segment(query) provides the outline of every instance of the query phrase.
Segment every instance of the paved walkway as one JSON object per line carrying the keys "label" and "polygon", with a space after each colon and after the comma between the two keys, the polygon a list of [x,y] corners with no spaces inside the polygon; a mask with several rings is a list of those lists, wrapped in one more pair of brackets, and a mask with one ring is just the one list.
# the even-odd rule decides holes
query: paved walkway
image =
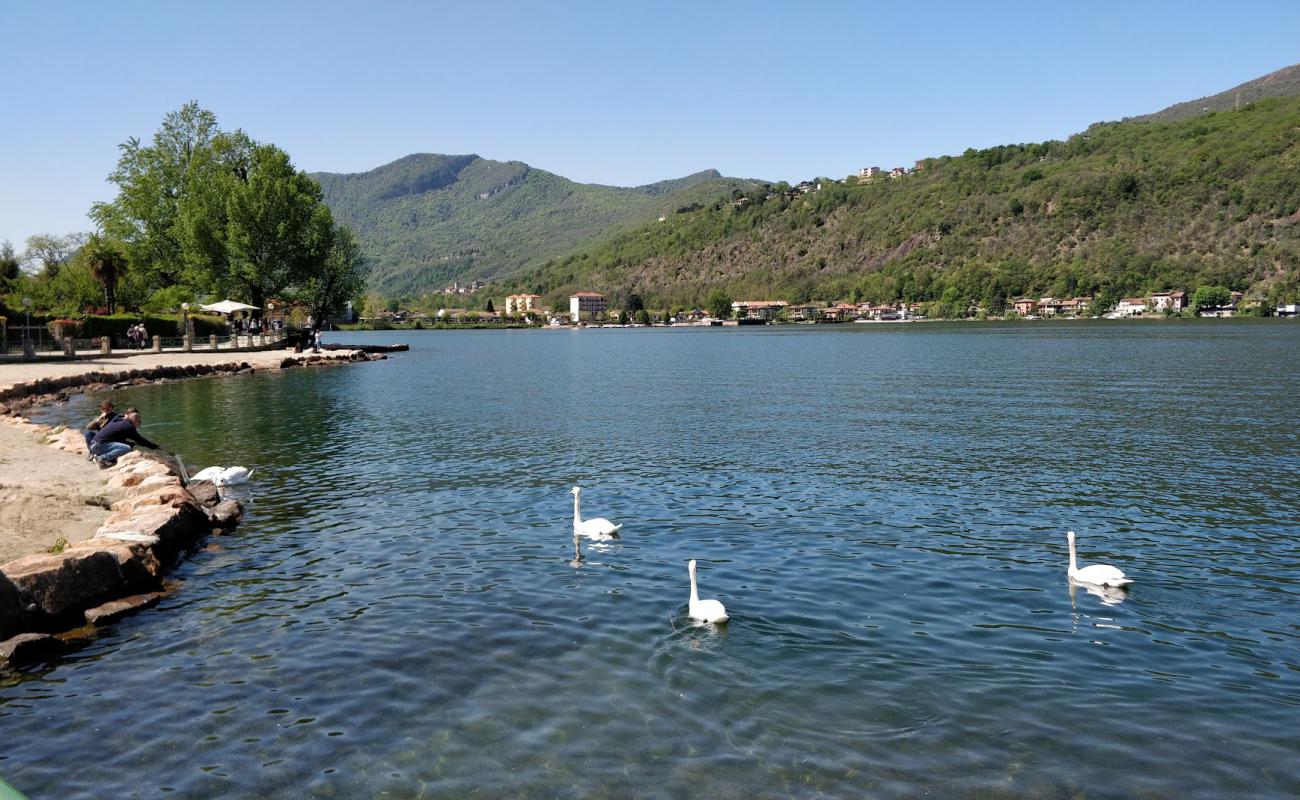
{"label": "paved walkway", "polygon": [[[286,357],[295,355],[292,349],[244,351],[229,350],[185,353],[180,351],[148,352],[134,355],[66,360],[0,362],[0,392],[16,384],[47,378],[54,378],[108,371],[115,372],[132,369],[144,369],[165,366],[209,365],[246,362],[255,368],[277,367]],[[335,356],[341,351],[330,351]]]}

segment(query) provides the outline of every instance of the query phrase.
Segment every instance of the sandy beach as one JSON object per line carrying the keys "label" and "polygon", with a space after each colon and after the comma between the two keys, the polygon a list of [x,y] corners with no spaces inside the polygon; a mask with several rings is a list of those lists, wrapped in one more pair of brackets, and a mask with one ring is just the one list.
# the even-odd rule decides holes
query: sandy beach
{"label": "sandy beach", "polygon": [[106,472],[85,458],[42,443],[40,435],[29,426],[9,424],[0,424],[0,564],[30,553],[44,552],[61,537],[69,541],[90,537],[108,515],[107,505],[110,499],[105,493]]}

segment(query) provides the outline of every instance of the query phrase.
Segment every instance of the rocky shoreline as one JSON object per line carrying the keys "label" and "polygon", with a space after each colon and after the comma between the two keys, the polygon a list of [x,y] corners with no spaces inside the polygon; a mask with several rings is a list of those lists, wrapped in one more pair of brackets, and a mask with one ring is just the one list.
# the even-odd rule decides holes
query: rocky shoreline
{"label": "rocky shoreline", "polygon": [[[186,483],[175,466],[152,454],[133,451],[121,457],[110,471],[104,489],[111,513],[90,538],[69,542],[54,552],[29,554],[0,565],[0,670],[45,661],[94,633],[95,628],[155,604],[169,592],[166,576],[183,558],[210,536],[221,535],[236,528],[244,511],[238,500],[222,500],[217,487],[207,482]],[[17,415],[21,410],[42,403],[66,400],[68,393],[99,387],[120,387],[143,383],[254,371],[246,361],[223,364],[172,365],[141,369],[80,373],[0,387],[0,422],[24,429],[52,448],[82,457],[86,448],[80,431],[37,424]],[[356,351],[339,354],[288,356],[276,364],[278,368],[345,363],[385,358]]]}

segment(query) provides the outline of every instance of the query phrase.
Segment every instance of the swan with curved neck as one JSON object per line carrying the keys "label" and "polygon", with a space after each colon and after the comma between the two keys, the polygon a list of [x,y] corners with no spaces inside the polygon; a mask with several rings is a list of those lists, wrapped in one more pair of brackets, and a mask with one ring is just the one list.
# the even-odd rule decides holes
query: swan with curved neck
{"label": "swan with curved neck", "polygon": [[688,610],[689,616],[699,621],[709,623],[724,623],[728,621],[729,617],[722,603],[715,599],[699,600],[696,577],[696,561],[692,558],[688,563],[688,570],[691,587]]}
{"label": "swan with curved neck", "polygon": [[1067,531],[1067,537],[1070,558],[1068,572],[1068,578],[1081,583],[1105,587],[1121,587],[1129,584],[1134,581],[1126,577],[1122,571],[1113,566],[1105,564],[1093,564],[1079,569],[1076,562],[1075,535],[1074,531]]}
{"label": "swan with curved neck", "polygon": [[581,488],[576,486],[571,489],[574,499],[574,516],[573,527],[575,536],[582,536],[595,539],[601,539],[616,538],[622,524],[615,524],[604,518],[594,518],[587,520],[582,520],[580,502]]}

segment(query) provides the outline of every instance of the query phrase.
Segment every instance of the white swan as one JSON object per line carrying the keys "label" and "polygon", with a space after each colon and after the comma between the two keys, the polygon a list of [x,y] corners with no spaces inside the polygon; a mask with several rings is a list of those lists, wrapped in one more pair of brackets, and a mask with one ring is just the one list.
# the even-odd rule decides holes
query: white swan
{"label": "white swan", "polygon": [[254,470],[241,466],[232,466],[223,471],[221,478],[221,485],[236,485],[246,483],[251,477]]}
{"label": "white swan", "polygon": [[254,471],[242,466],[233,466],[228,468],[219,466],[212,466],[202,470],[189,478],[191,482],[208,481],[219,487],[222,486],[247,483]]}
{"label": "white swan", "polygon": [[595,518],[584,521],[581,517],[580,501],[581,487],[574,486],[571,491],[574,497],[574,518],[573,527],[575,536],[583,536],[594,539],[602,539],[615,538],[622,525],[616,525],[605,518]]}
{"label": "white swan", "polygon": [[711,623],[724,623],[728,621],[729,617],[722,603],[715,599],[700,600],[698,596],[696,577],[696,561],[692,558],[688,563],[688,570],[691,588],[688,610],[689,616],[699,621]]}
{"label": "white swan", "polygon": [[1068,571],[1069,578],[1080,583],[1106,587],[1120,587],[1132,583],[1132,579],[1127,578],[1123,572],[1113,566],[1105,564],[1096,564],[1087,566],[1081,569],[1076,566],[1075,535],[1074,531],[1067,531],[1070,561]]}
{"label": "white swan", "polygon": [[211,482],[215,483],[219,479],[225,468],[218,466],[210,466],[189,477],[190,482]]}

